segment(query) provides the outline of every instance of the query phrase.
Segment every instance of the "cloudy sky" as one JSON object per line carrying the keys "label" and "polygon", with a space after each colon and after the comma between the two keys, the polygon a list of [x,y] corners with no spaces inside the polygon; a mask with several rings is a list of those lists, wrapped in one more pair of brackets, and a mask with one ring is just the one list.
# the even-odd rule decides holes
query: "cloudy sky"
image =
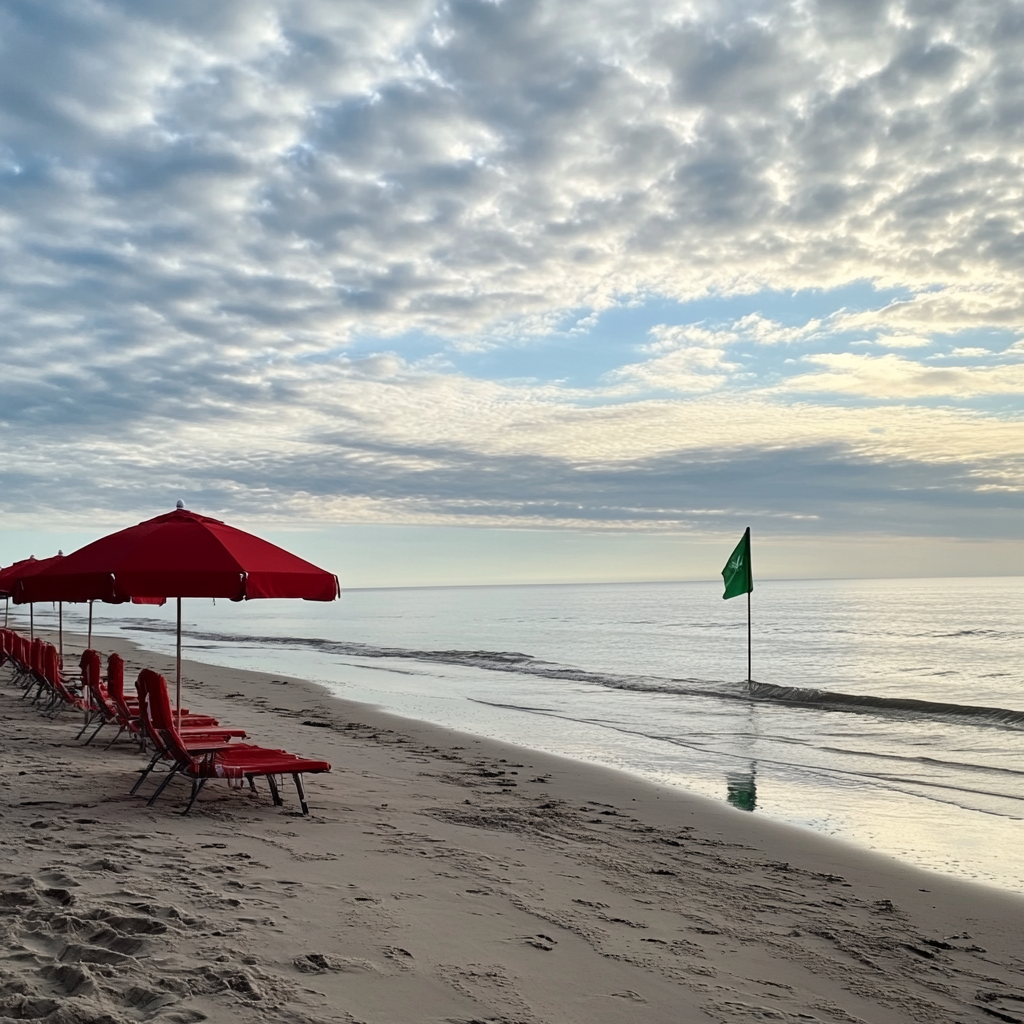
{"label": "cloudy sky", "polygon": [[774,575],[1024,572],[1024,3],[1000,0],[296,0],[0,0],[0,562],[78,542],[169,509],[175,502],[267,533],[335,569],[349,585],[517,580],[690,578],[716,571],[746,524]]}

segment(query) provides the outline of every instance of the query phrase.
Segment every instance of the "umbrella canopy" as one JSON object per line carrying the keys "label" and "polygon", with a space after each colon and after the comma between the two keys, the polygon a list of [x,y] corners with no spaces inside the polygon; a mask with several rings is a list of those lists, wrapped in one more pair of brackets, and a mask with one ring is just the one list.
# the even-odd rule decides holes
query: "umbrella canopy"
{"label": "umbrella canopy", "polygon": [[219,597],[237,601],[259,598],[297,598],[330,602],[340,594],[337,577],[279,547],[222,522],[181,508],[95,541],[42,570],[15,581],[13,592],[15,604],[43,600],[125,602],[134,598]]}
{"label": "umbrella canopy", "polygon": [[12,576],[12,571],[21,563],[13,563],[12,565],[4,568],[0,568],[0,597],[5,598],[5,606],[4,627],[7,628],[8,624],[9,601],[12,593],[13,582],[8,583],[8,579]]}
{"label": "umbrella canopy", "polygon": [[20,564],[16,562],[7,567],[0,567],[0,596],[7,597],[11,595],[11,591],[10,587],[14,585],[8,582],[13,570]]}
{"label": "umbrella canopy", "polygon": [[16,562],[0,571],[0,596],[13,596],[20,580],[32,576],[46,568],[62,561],[65,556],[60,554],[44,559],[37,559],[33,556]]}
{"label": "umbrella canopy", "polygon": [[[64,557],[61,551],[55,556],[43,559],[37,559],[33,556],[15,563],[0,571],[0,596],[10,599],[19,587],[21,580],[32,576],[41,571],[62,561]],[[34,636],[34,624],[32,619],[30,606],[30,634]],[[60,618],[60,648],[62,652],[62,612]],[[7,624],[7,617],[5,608],[5,627]]]}
{"label": "umbrella canopy", "polygon": [[22,563],[17,562],[7,567],[0,568],[0,596],[7,597],[11,596],[13,584],[11,580],[12,571]]}
{"label": "umbrella canopy", "polygon": [[13,590],[15,604],[42,600],[159,603],[166,597],[177,597],[176,701],[179,726],[181,717],[181,599],[185,597],[220,597],[238,601],[260,598],[296,598],[329,602],[341,595],[337,577],[275,545],[218,521],[183,509],[180,501],[176,510],[97,540],[36,573],[16,580]]}

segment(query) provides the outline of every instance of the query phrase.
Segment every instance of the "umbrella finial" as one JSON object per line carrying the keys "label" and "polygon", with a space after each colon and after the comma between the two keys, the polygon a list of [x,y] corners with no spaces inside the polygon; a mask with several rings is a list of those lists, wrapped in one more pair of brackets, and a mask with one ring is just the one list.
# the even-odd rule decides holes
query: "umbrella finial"
{"label": "umbrella finial", "polygon": [[184,505],[183,501],[179,499],[176,503],[176,509],[181,510],[183,510],[185,506]]}
{"label": "umbrella finial", "polygon": [[63,552],[62,549],[59,549],[58,552],[58,556],[63,556]]}

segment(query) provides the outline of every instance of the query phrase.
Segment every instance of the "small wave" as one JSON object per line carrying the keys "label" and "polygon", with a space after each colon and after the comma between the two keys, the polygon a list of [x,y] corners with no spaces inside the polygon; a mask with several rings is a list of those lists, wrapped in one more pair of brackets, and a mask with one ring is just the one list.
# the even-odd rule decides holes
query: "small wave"
{"label": "small wave", "polygon": [[[1024,711],[921,700],[850,694],[818,689],[755,682],[751,683],[716,680],[602,673],[548,662],[520,652],[473,650],[424,650],[379,646],[355,642],[291,636],[258,636],[217,632],[189,631],[189,646],[210,643],[310,650],[335,656],[372,660],[412,661],[527,675],[555,681],[588,684],[611,689],[669,696],[687,696],[725,700],[773,702],[822,710],[883,714],[895,713],[944,718],[956,717],[980,725],[1024,726]],[[174,633],[175,627],[151,621],[143,625],[125,626],[125,630]]]}
{"label": "small wave", "polygon": [[868,695],[855,695],[817,689],[753,682],[750,687],[750,696],[756,700],[769,701],[822,709],[894,712],[908,712],[922,715],[947,717],[954,716],[974,719],[990,723],[1024,725],[1024,711],[985,706],[977,706],[927,701],[910,698],[893,698]]}
{"label": "small wave", "polygon": [[[601,673],[548,662],[523,653],[479,650],[425,650],[385,647],[354,642],[287,636],[260,636],[192,631],[188,634],[190,646],[199,646],[198,642],[212,642],[228,644],[312,650],[323,654],[371,660],[382,659],[413,661],[520,674],[566,682],[575,682],[640,692],[747,699],[746,684],[709,680]],[[123,629],[174,634],[174,627],[148,625],[124,626]]]}
{"label": "small wave", "polygon": [[[559,717],[566,717],[559,713],[558,709],[538,707],[508,703],[489,701],[478,698],[467,698],[473,703],[479,704],[491,707],[541,714],[559,715]],[[578,719],[569,719],[571,720],[578,721]]]}
{"label": "small wave", "polygon": [[933,631],[921,635],[939,638],[973,637],[991,638],[1005,635],[1004,631],[985,628],[965,628],[948,632],[943,632]]}

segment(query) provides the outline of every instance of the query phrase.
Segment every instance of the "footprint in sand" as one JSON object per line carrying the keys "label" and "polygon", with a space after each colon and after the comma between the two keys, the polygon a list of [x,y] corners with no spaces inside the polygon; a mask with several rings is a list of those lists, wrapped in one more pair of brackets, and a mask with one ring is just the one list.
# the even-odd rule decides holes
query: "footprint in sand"
{"label": "footprint in sand", "polygon": [[609,993],[612,997],[625,999],[637,1003],[645,1004],[648,1001],[638,993],[632,990],[627,989],[625,990]]}

